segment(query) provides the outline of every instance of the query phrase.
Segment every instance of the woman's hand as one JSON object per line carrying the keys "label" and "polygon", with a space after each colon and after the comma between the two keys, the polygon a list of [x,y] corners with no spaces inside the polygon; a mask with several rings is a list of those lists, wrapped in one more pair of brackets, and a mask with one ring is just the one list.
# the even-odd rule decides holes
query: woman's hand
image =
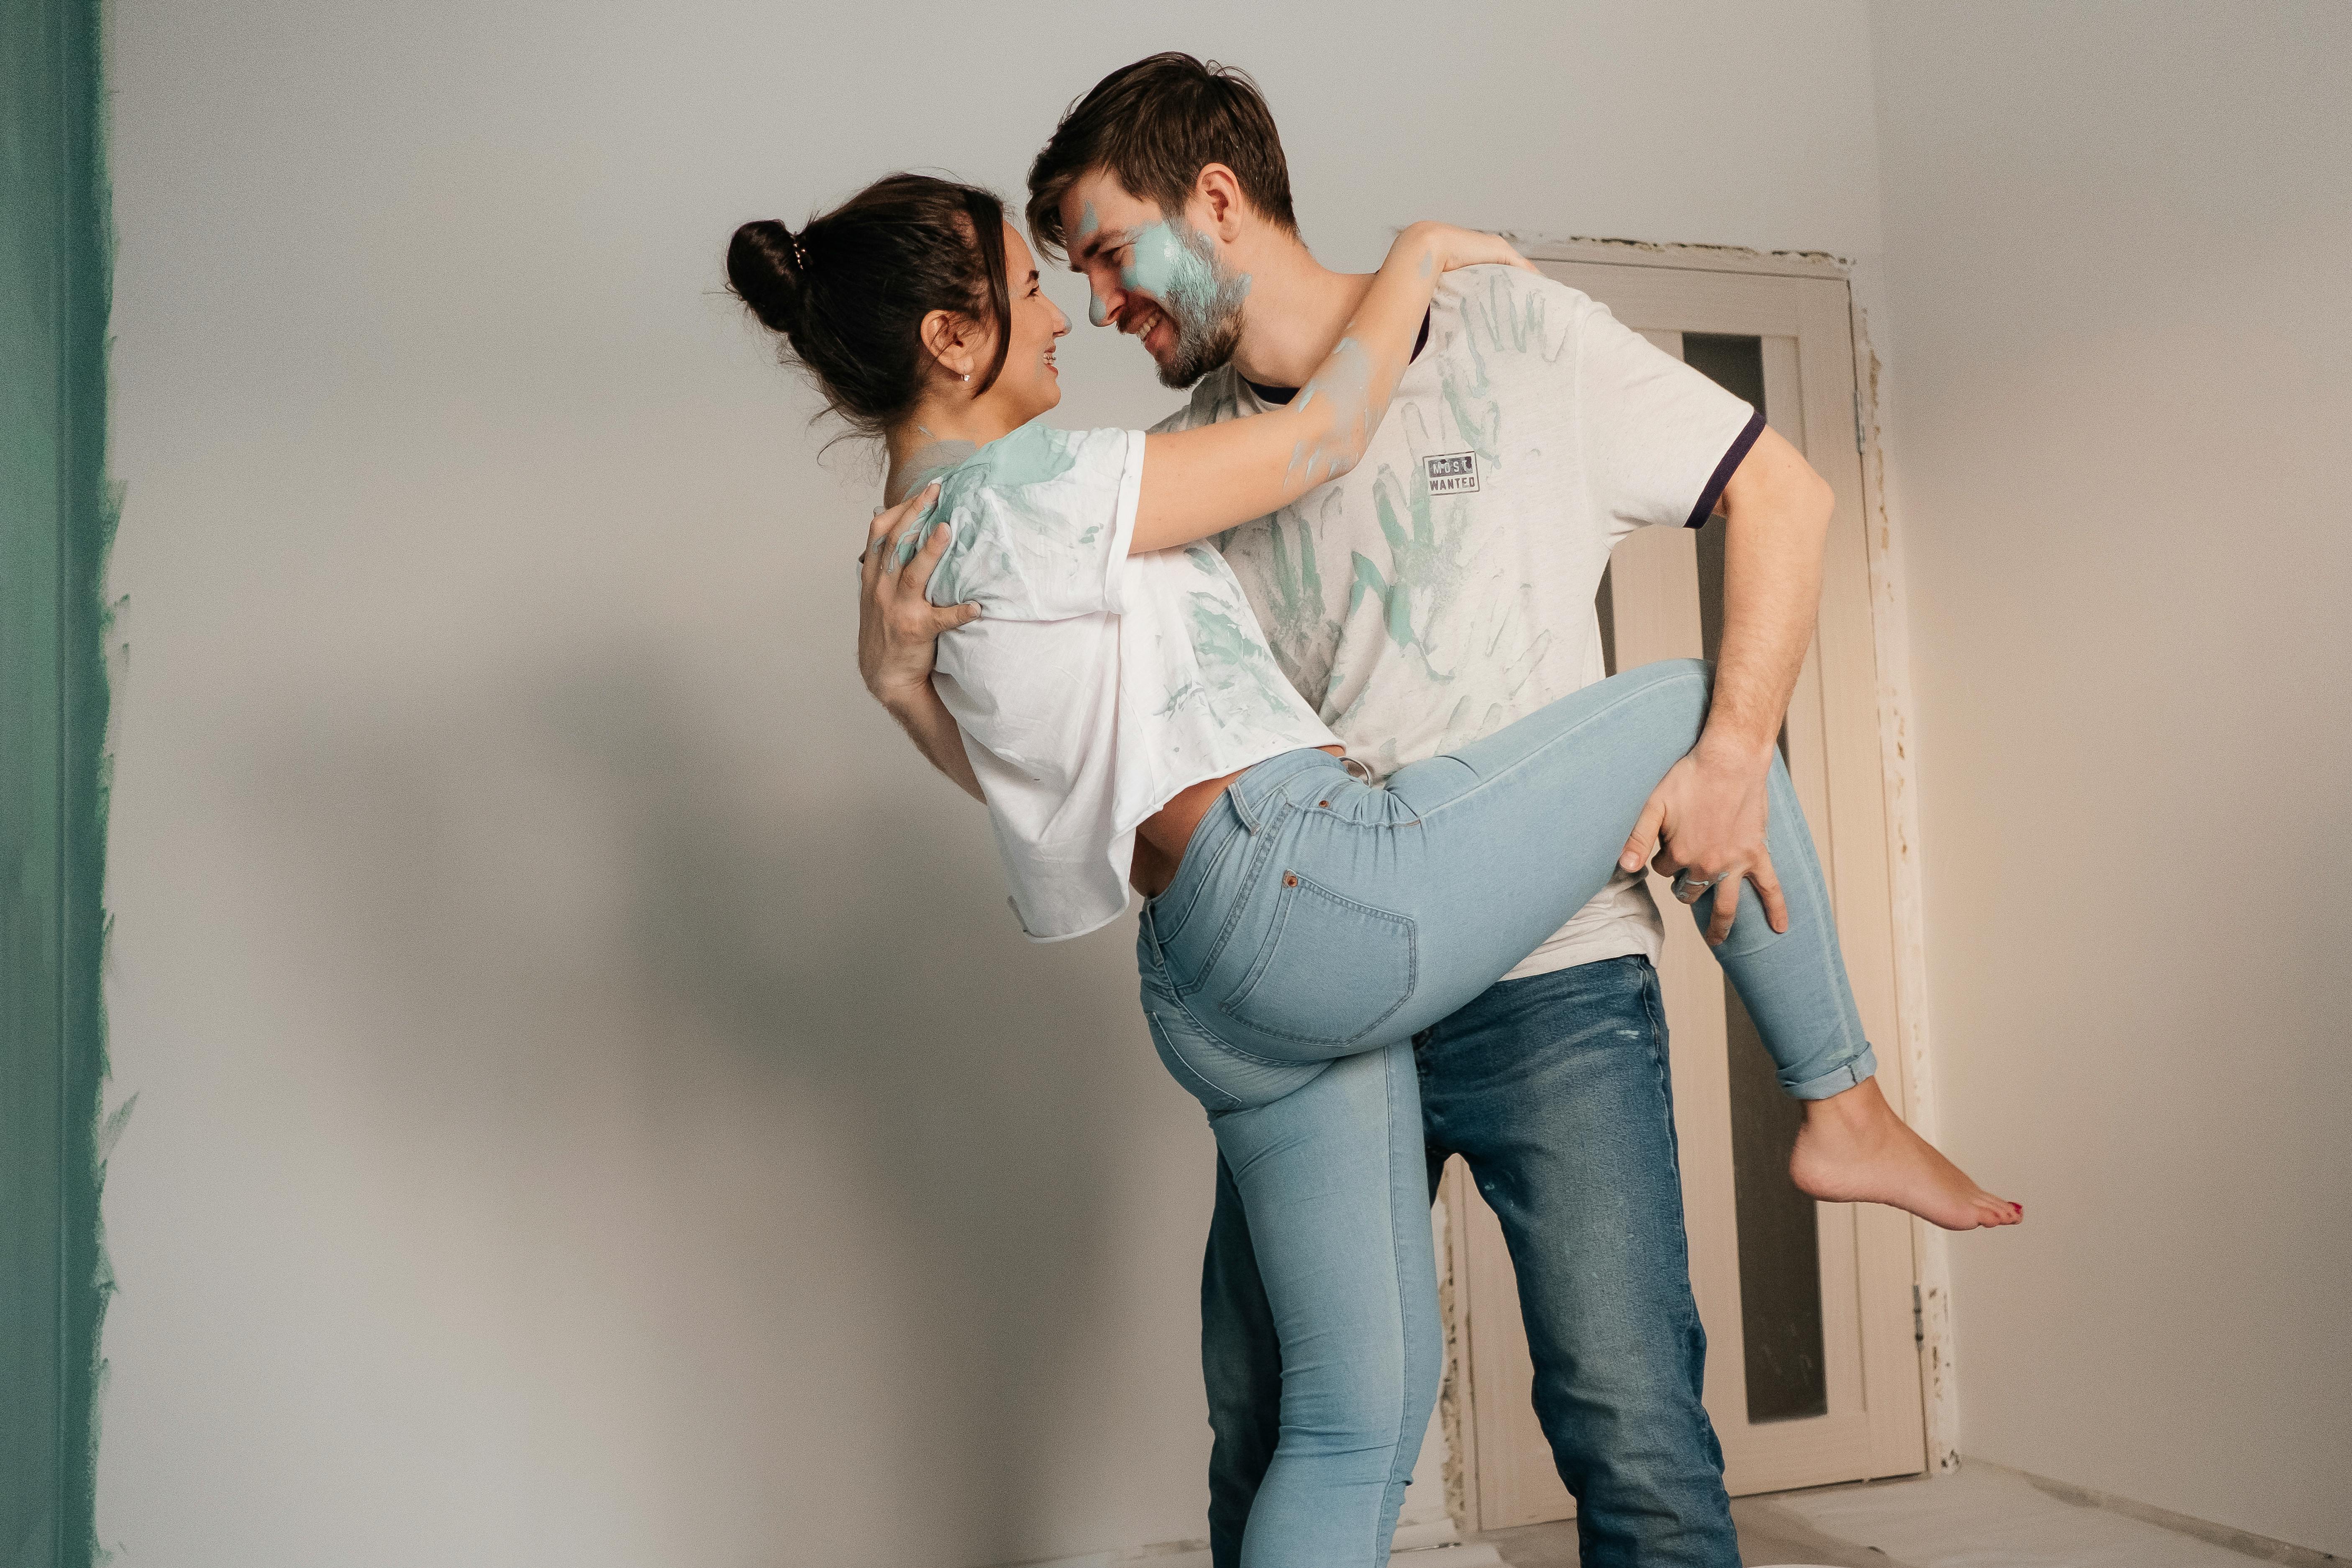
{"label": "woman's hand", "polygon": [[937,481],[894,507],[876,513],[860,563],[861,583],[857,657],[860,673],[870,693],[895,713],[909,700],[928,694],[938,636],[980,617],[977,603],[938,608],[928,602],[924,590],[950,540],[950,530],[939,527],[901,569],[887,564],[897,554],[902,532],[939,492]]}
{"label": "woman's hand", "polygon": [[1505,239],[1494,234],[1424,220],[1410,226],[1399,236],[1398,246],[1418,245],[1429,247],[1436,264],[1436,270],[1442,272],[1473,265],[1494,264],[1511,266],[1532,272],[1539,271]]}

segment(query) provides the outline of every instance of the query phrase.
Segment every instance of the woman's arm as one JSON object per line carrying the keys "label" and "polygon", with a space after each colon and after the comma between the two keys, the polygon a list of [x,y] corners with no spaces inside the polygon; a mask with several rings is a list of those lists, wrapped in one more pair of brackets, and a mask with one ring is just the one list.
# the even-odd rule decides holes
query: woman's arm
{"label": "woman's arm", "polygon": [[1258,416],[1190,430],[1149,436],[1131,554],[1184,544],[1273,512],[1315,487],[1351,469],[1377,429],[1406,364],[1439,273],[1462,266],[1497,262],[1535,269],[1506,242],[1492,235],[1423,221],[1402,231],[1334,350],[1290,405]]}
{"label": "woman's arm", "polygon": [[946,528],[936,529],[903,568],[892,570],[884,563],[897,528],[936,498],[937,481],[892,508],[877,512],[862,556],[858,660],[861,675],[872,695],[891,713],[926,758],[975,800],[984,796],[965,749],[960,726],[939,696],[930,679],[938,636],[979,617],[978,605],[933,607],[923,591],[950,537]]}

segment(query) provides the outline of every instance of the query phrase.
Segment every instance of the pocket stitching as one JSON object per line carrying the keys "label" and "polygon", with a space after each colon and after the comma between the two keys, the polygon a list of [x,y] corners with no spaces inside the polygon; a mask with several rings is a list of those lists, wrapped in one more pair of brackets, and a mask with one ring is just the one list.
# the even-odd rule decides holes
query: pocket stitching
{"label": "pocket stitching", "polygon": [[[1155,910],[1154,929],[1158,940],[1163,947],[1178,939],[1223,859],[1230,852],[1235,840],[1247,837],[1246,826],[1236,826],[1226,834],[1224,841],[1218,845],[1206,863],[1200,868],[1200,875],[1193,879],[1192,895],[1173,922],[1163,924]],[[1181,857],[1177,876],[1183,877],[1185,868]]]}
{"label": "pocket stitching", "polygon": [[[1417,929],[1412,919],[1349,899],[1306,877],[1297,877],[1294,884],[1284,888],[1276,919],[1258,959],[1234,994],[1218,1005],[1220,1011],[1246,1027],[1267,1037],[1309,1044],[1353,1044],[1378,1027],[1410,1001],[1417,986]],[[1396,1001],[1354,1033],[1336,1040],[1324,1037],[1311,1037],[1262,1025],[1241,1017],[1235,1009],[1245,1002],[1269,968],[1300,889],[1308,889],[1335,904],[1391,923],[1403,933],[1406,957],[1404,986]]]}
{"label": "pocket stitching", "polygon": [[[1180,999],[1198,991],[1210,976],[1246,909],[1257,880],[1264,873],[1280,830],[1297,807],[1286,799],[1281,811],[1265,826],[1250,832],[1255,843],[1255,856],[1230,903],[1225,921],[1199,964],[1195,979],[1188,984],[1179,982],[1174,985]],[[1177,981],[1171,970],[1169,979]]]}

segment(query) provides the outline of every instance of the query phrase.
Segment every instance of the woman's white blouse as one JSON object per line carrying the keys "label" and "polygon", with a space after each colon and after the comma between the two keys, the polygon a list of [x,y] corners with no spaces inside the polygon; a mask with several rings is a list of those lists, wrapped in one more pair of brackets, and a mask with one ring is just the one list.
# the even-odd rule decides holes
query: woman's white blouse
{"label": "woman's white blouse", "polygon": [[1147,437],[1129,430],[1061,431],[1033,423],[1000,438],[942,477],[940,494],[901,547],[901,561],[942,523],[952,539],[926,591],[934,605],[978,602],[982,617],[940,638],[933,684],[960,725],[986,799],[1022,929],[1035,941],[1061,940],[1096,930],[1125,910],[1135,828],[1183,788],[1291,750],[1338,742],[1280,672],[1244,595],[1221,554],[1204,544],[1130,558]]}

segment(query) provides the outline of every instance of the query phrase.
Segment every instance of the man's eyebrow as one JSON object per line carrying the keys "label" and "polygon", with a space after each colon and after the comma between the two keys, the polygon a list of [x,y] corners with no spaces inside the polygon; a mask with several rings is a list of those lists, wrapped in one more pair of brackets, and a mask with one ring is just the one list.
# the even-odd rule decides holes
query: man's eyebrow
{"label": "man's eyebrow", "polygon": [[1071,270],[1083,270],[1083,265],[1101,250],[1117,247],[1131,241],[1135,231],[1131,227],[1123,229],[1099,228],[1078,247],[1070,253]]}

